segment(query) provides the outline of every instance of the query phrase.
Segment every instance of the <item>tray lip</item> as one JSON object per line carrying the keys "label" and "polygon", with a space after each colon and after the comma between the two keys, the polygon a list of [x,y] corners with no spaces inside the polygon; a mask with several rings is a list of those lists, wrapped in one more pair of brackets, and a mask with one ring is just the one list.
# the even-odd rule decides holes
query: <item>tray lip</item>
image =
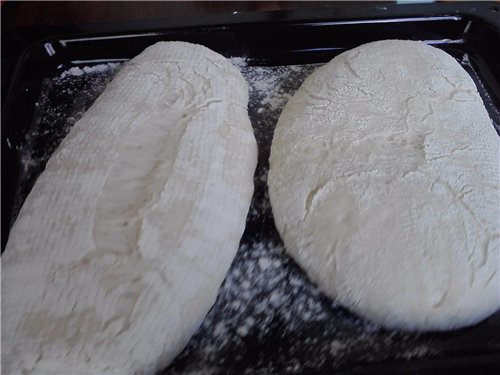
{"label": "tray lip", "polygon": [[333,4],[329,7],[285,10],[222,13],[212,13],[182,17],[159,18],[143,20],[115,21],[79,24],[71,26],[27,26],[15,27],[10,30],[2,30],[2,59],[13,62],[11,70],[2,72],[2,119],[7,97],[11,96],[12,85],[18,72],[18,67],[28,52],[41,44],[59,39],[76,39],[101,35],[144,34],[150,32],[165,32],[179,30],[225,29],[232,27],[265,27],[281,25],[308,25],[325,23],[340,24],[347,22],[363,24],[370,20],[378,20],[395,21],[399,18],[430,19],[438,19],[442,17],[449,19],[465,18],[482,22],[488,27],[493,29],[500,39],[500,15],[498,2],[494,1],[475,2],[471,1],[457,2],[407,3],[403,4],[379,2],[365,2],[353,1],[349,3]]}
{"label": "tray lip", "polygon": [[2,30],[2,37],[11,35],[28,33],[34,31],[46,30],[50,34],[43,37],[64,34],[121,33],[125,30],[129,31],[162,30],[183,28],[225,26],[262,23],[271,24],[286,22],[319,21],[324,19],[337,21],[348,20],[362,20],[378,18],[394,18],[419,15],[420,17],[439,16],[470,16],[481,19],[496,28],[500,33],[500,10],[498,1],[480,1],[414,3],[352,1],[347,3],[335,3],[328,7],[308,8],[284,10],[237,12],[229,13],[210,13],[179,17],[164,17],[148,19],[128,20],[76,24],[71,26],[25,26],[15,27],[10,30]]}
{"label": "tray lip", "polygon": [[[426,21],[447,19],[452,20],[468,19],[478,21],[493,29],[500,39],[500,16],[498,12],[498,3],[494,1],[446,3],[411,3],[405,4],[354,1],[348,4],[332,5],[332,7],[285,10],[210,14],[181,17],[162,18],[147,20],[115,21],[83,24],[71,26],[24,26],[1,32],[3,59],[12,62],[10,71],[2,72],[2,120],[5,107],[9,107],[7,98],[11,97],[12,85],[19,72],[19,67],[30,50],[48,42],[64,39],[83,39],[91,37],[156,33],[160,34],[174,31],[207,29],[207,31],[223,30],[234,27],[264,27],[300,25],[304,26],[321,25],[363,24],[377,22],[395,22],[399,19],[404,20]],[[6,46],[13,47],[13,52]]]}
{"label": "tray lip", "polygon": [[[348,4],[334,5],[330,7],[285,10],[223,13],[206,14],[182,17],[159,18],[146,20],[134,20],[91,23],[84,23],[71,26],[26,26],[16,27],[10,30],[2,30],[2,55],[8,54],[9,50],[5,48],[5,41],[10,42],[16,41],[18,52],[13,54],[19,57],[27,50],[41,43],[60,38],[71,38],[75,39],[87,37],[93,35],[118,35],[126,33],[136,33],[140,34],[155,31],[162,32],[186,29],[221,28],[241,26],[267,26],[300,23],[305,25],[325,22],[338,23],[349,21],[363,23],[369,20],[396,20],[400,18],[437,18],[441,17],[454,18],[474,18],[481,21],[494,29],[500,36],[500,20],[499,3],[495,1],[476,2],[472,1],[441,3],[410,3],[404,4],[354,1]],[[30,38],[33,34],[37,35]]]}

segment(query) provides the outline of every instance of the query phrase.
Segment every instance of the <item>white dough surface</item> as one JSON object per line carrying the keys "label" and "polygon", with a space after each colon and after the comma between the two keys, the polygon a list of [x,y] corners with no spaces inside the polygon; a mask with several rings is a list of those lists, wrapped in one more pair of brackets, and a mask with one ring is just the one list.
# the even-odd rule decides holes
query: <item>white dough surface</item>
{"label": "white dough surface", "polygon": [[179,42],[160,42],[150,47],[126,64],[101,95],[77,123],[50,159],[26,200],[12,229],[2,260],[2,374],[153,374],[167,366],[186,344],[214,302],[219,288],[238,248],[253,191],[253,177],[257,159],[257,146],[247,113],[248,89],[241,73],[222,56],[202,46]]}
{"label": "white dough surface", "polygon": [[276,127],[271,150],[268,186],[275,222],[287,251],[325,293],[356,313],[386,327],[410,330],[446,330],[474,324],[495,312],[500,306],[499,252],[500,248],[500,141],[472,79],[453,57],[436,48],[414,41],[386,40],[366,44],[341,54],[309,76],[283,110]]}

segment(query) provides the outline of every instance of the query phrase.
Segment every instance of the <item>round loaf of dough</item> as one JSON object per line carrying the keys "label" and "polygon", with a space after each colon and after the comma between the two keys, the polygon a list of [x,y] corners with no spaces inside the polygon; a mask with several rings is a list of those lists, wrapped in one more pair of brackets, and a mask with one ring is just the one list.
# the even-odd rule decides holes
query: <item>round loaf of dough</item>
{"label": "round loaf of dough", "polygon": [[269,191],[276,224],[289,253],[323,291],[354,312],[384,326],[414,330],[445,330],[473,324],[495,312],[500,306],[499,263],[499,140],[472,79],[453,58],[441,50],[413,41],[386,40],[367,44],[341,54],[312,74],[289,102],[280,117],[275,131],[270,158]]}

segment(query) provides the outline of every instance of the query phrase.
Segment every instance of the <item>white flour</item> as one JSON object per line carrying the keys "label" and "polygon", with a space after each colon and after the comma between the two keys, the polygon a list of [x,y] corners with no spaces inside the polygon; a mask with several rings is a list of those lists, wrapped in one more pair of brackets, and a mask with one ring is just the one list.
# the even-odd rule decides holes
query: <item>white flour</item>
{"label": "white flour", "polygon": [[242,57],[232,57],[228,59],[233,65],[237,67],[241,70],[243,68],[247,66],[247,62],[246,58]]}
{"label": "white flour", "polygon": [[[357,319],[325,297],[305,279],[303,274],[284,253],[282,245],[273,241],[263,241],[241,245],[238,254],[219,294],[217,304],[208,315],[198,333],[191,341],[187,349],[174,366],[172,373],[182,373],[203,367],[209,373],[227,373],[236,364],[240,366],[250,365],[244,373],[253,373],[257,369],[265,368],[270,372],[301,372],[306,369],[336,368],[346,363],[359,360],[379,360],[394,357],[409,359],[438,352],[431,340],[423,340],[417,335],[383,331],[377,326]],[[271,346],[275,353],[265,353]]]}
{"label": "white flour", "polygon": [[115,69],[122,64],[116,63],[109,63],[105,64],[100,64],[92,66],[77,67],[73,67],[63,72],[60,76],[62,79],[68,76],[81,76],[85,74],[102,73],[111,70]]}

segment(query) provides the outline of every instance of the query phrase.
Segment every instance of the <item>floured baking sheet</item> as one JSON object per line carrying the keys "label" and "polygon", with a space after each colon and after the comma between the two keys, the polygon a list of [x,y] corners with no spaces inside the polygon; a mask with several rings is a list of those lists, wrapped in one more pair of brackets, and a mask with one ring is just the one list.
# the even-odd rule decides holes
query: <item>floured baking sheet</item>
{"label": "floured baking sheet", "polygon": [[[305,275],[284,252],[283,245],[274,226],[267,188],[268,161],[274,126],[284,105],[307,76],[320,65],[315,64],[280,66],[252,66],[252,62],[241,58],[231,58],[232,62],[240,69],[248,82],[250,95],[249,112],[259,147],[259,162],[254,180],[256,189],[247,220],[247,226],[236,257],[221,289],[216,303],[184,351],[165,372],[169,374],[186,373],[295,373],[328,371],[356,366],[421,360],[459,356],[464,351],[489,348],[493,351],[500,349],[500,344],[491,327],[500,327],[500,313],[477,326],[463,330],[436,334],[422,334],[388,331],[356,317],[319,292],[317,288],[309,283]],[[51,154],[73,125],[101,92],[120,68],[120,63],[104,63],[91,66],[72,66],[43,81],[41,93],[36,105],[35,118],[22,144],[12,144],[7,138],[7,146],[20,150],[21,170],[13,215],[17,215],[23,201]],[[467,54],[457,57],[475,81],[498,132],[500,121],[499,113],[471,65]]]}

